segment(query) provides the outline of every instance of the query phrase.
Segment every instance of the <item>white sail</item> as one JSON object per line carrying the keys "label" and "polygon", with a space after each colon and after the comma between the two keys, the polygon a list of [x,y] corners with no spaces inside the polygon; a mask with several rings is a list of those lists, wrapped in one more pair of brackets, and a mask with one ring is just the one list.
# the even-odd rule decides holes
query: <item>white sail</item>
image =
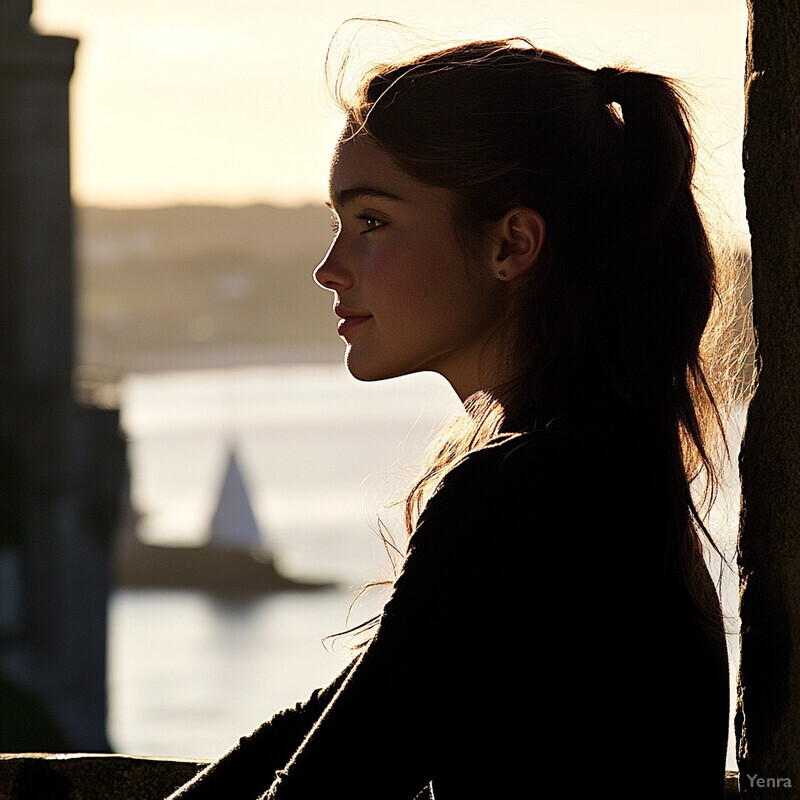
{"label": "white sail", "polygon": [[219,549],[258,551],[264,548],[261,531],[254,514],[244,478],[236,456],[235,448],[231,446],[226,470],[219,497],[217,507],[211,522],[211,530],[210,545]]}

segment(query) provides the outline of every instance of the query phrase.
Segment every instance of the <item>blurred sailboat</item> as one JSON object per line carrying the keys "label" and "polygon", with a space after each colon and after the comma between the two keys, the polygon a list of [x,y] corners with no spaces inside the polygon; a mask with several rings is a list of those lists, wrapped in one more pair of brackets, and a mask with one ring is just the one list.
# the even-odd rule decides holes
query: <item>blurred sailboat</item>
{"label": "blurred sailboat", "polygon": [[216,508],[211,521],[209,546],[223,550],[234,550],[260,553],[264,548],[262,532],[255,517],[235,448],[231,447],[229,452],[227,465]]}
{"label": "blurred sailboat", "polygon": [[231,446],[215,512],[211,518],[209,541],[203,546],[166,546],[142,543],[136,535],[135,524],[126,526],[127,530],[121,535],[116,556],[115,578],[117,586],[173,588],[194,588],[221,594],[248,594],[280,590],[321,588],[332,584],[298,579],[282,574],[272,554],[265,544],[261,529],[255,516],[235,448]]}

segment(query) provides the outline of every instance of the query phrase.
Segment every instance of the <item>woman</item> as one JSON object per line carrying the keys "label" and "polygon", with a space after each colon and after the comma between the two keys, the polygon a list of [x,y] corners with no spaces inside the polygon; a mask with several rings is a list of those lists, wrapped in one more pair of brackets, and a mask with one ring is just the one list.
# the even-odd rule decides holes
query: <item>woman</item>
{"label": "woman", "polygon": [[469,413],[442,437],[407,501],[408,553],[389,602],[353,661],[330,686],[268,722],[176,794],[174,798],[466,798],[573,796],[605,783],[616,797],[720,797],[723,791],[728,709],[727,657],[719,602],[702,557],[706,532],[689,486],[701,471],[713,482],[710,450],[719,416],[699,348],[715,298],[715,261],[693,195],[694,152],[683,102],[672,82],[657,75],[606,68],[593,71],[518,40],[467,44],[367,73],[356,98],[343,106],[348,118],[331,166],[330,189],[336,236],[314,277],[333,295],[348,368],[358,380],[379,380],[426,369],[445,376]]}

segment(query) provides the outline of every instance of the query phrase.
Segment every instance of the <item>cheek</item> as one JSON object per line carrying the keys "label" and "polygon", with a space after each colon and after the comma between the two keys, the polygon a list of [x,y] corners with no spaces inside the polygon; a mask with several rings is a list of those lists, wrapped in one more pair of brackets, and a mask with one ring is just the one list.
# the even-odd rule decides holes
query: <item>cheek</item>
{"label": "cheek", "polygon": [[430,303],[439,307],[444,318],[463,315],[466,306],[470,305],[475,292],[464,262],[461,252],[453,247],[440,247],[430,253],[425,274],[421,276],[419,282],[430,298]]}
{"label": "cheek", "polygon": [[408,314],[414,314],[432,302],[436,296],[436,289],[432,274],[431,265],[424,260],[423,254],[410,250],[397,253],[385,254],[368,265],[363,277],[365,290],[370,294],[372,302],[380,305],[386,313],[394,310]]}
{"label": "cheek", "polygon": [[423,239],[411,242],[405,239],[402,247],[385,250],[366,263],[362,276],[364,289],[374,310],[381,310],[383,319],[387,321],[399,318],[417,328],[432,325],[449,326],[451,318],[463,318],[470,293],[463,256],[455,243],[444,236],[439,240],[427,241]]}

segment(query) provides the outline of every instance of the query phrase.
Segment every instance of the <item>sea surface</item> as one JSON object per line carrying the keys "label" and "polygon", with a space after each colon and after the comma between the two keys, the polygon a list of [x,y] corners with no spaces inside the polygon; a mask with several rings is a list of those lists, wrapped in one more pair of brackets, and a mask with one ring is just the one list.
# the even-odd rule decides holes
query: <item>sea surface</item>
{"label": "sea surface", "polygon": [[431,374],[372,384],[357,383],[340,364],[280,365],[265,367],[130,375],[121,386],[122,421],[129,443],[133,505],[141,516],[138,535],[147,542],[200,543],[207,537],[230,447],[235,447],[264,538],[285,572],[299,577],[332,579],[337,587],[323,591],[273,593],[235,601],[215,599],[201,592],[119,589],[112,594],[109,637],[109,736],[117,752],[213,759],[265,719],[330,681],[349,660],[346,640],[325,638],[371,616],[383,600],[378,589],[347,613],[360,588],[369,580],[391,576],[391,563],[379,534],[378,517],[403,540],[398,510],[386,507],[413,475],[432,433],[461,408],[450,387]]}
{"label": "sea surface", "polygon": [[[113,749],[124,753],[210,759],[221,754],[262,721],[330,681],[348,661],[347,639],[325,639],[374,614],[382,600],[379,590],[349,608],[364,582],[391,575],[390,561],[379,534],[378,518],[403,541],[399,511],[386,506],[413,477],[427,442],[445,420],[461,410],[455,395],[437,375],[425,374],[372,384],[357,383],[340,364],[280,365],[128,376],[121,387],[123,426],[129,441],[133,504],[141,516],[138,533],[145,541],[200,543],[207,537],[230,446],[235,446],[264,539],[287,574],[335,581],[335,588],[312,592],[284,592],[233,600],[216,599],[194,591],[119,589],[111,595],[109,641],[109,734]],[[737,501],[735,481],[712,516],[725,546],[730,548]],[[724,589],[727,611],[735,614],[735,587],[729,576]],[[736,646],[732,635],[730,651],[735,675]],[[731,747],[728,768],[735,768]]]}

